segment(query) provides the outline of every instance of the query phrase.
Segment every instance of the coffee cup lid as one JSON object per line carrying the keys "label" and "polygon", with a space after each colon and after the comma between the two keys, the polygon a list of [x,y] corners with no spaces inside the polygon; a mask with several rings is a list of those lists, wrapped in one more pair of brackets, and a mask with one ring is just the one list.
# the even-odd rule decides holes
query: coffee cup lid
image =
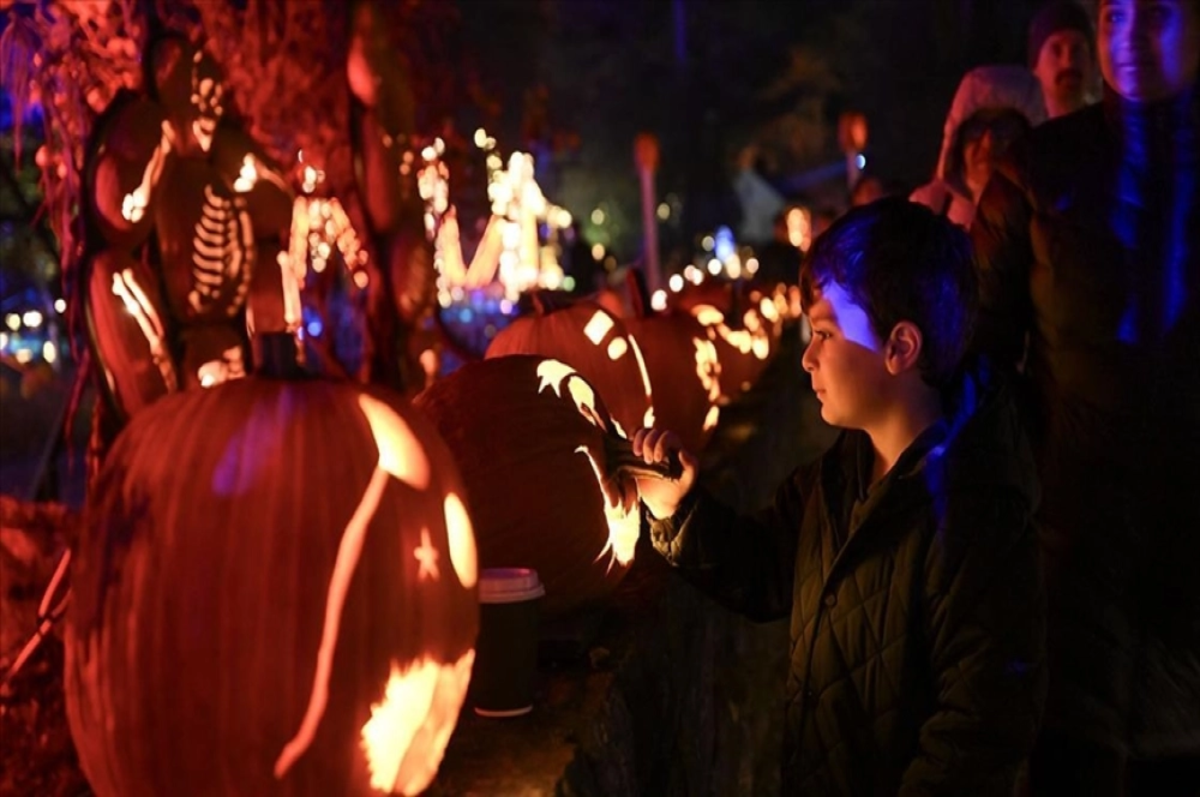
{"label": "coffee cup lid", "polygon": [[536,570],[528,568],[486,568],[481,570],[478,582],[479,590],[479,599],[481,603],[508,603],[528,600],[544,596],[545,591]]}

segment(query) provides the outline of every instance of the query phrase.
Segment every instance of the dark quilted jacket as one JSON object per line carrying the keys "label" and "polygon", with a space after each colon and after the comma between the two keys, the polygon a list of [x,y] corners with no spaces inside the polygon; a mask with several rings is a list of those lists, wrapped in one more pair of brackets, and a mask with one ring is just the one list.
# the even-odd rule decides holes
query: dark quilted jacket
{"label": "dark quilted jacket", "polygon": [[1022,380],[1027,426],[1040,470],[1043,498],[1036,521],[1047,573],[1050,681],[1045,727],[1123,753],[1145,756],[1200,755],[1200,503],[1196,499],[1200,437],[1200,103],[1195,93],[1160,105],[1135,105],[1110,93],[1103,103],[1042,125],[1018,146],[984,193],[972,228],[982,288],[982,314],[975,346],[1003,368],[1015,369],[1028,334],[1028,357]]}
{"label": "dark quilted jacket", "polygon": [[1043,696],[1044,614],[1030,517],[1036,503],[1032,461],[1007,397],[976,375],[963,380],[951,419],[922,434],[884,479],[866,493],[863,472],[869,473],[870,442],[862,432],[847,432],[813,465],[800,469],[779,489],[773,506],[754,517],[740,517],[697,490],[673,518],[650,524],[655,546],[692,581],[727,606],[759,620],[791,616],[791,667],[787,683],[783,783],[785,795],[1007,795],[1037,733]]}

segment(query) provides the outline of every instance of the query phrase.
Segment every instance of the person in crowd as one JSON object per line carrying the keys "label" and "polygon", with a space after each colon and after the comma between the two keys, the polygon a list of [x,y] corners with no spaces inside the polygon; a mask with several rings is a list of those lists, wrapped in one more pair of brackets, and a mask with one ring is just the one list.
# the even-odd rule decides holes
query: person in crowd
{"label": "person in crowd", "polygon": [[1056,118],[1078,110],[1093,102],[1092,91],[1098,80],[1093,49],[1093,28],[1086,10],[1074,0],[1054,0],[1041,8],[1032,19],[1028,29],[1027,47],[1029,67],[1040,82],[1045,100],[1048,118]]}
{"label": "person in crowd", "polygon": [[976,205],[998,161],[1012,142],[1045,120],[1045,104],[1039,83],[1026,68],[1013,65],[989,65],[975,68],[962,77],[944,124],[943,142],[934,179],[912,192],[911,199],[927,206],[965,228],[970,228]]}
{"label": "person in crowd", "polygon": [[791,203],[778,213],[775,219],[772,240],[756,249],[759,267],[755,278],[769,283],[782,282],[792,286],[798,285],[799,273],[804,247],[811,243],[811,214],[805,207]]}
{"label": "person in crowd", "polygon": [[894,180],[886,179],[870,170],[865,170],[854,185],[850,193],[850,207],[858,207],[888,196],[904,196],[909,193],[905,188]]}
{"label": "person in crowd", "polygon": [[751,143],[742,148],[737,154],[732,186],[741,209],[741,221],[738,231],[738,239],[753,245],[760,245],[772,240],[777,217],[785,209],[787,202],[782,194],[764,175],[767,170],[766,163],[757,144]]}
{"label": "person in crowd", "polygon": [[787,684],[782,793],[812,795],[1008,795],[1036,736],[1044,693],[1044,616],[1032,519],[1037,493],[1032,459],[1004,385],[962,359],[974,316],[977,293],[968,236],[955,225],[905,198],[888,198],[848,211],[814,243],[801,272],[801,292],[814,335],[802,358],[827,422],[845,429],[829,451],[780,485],[773,505],[754,516],[737,516],[695,484],[697,462],[670,430],[641,429],[633,437],[634,452],[652,464],[677,456],[683,468],[678,481],[637,480],[654,546],[688,579],[730,608],[762,621],[791,615],[791,658]]}
{"label": "person in crowd", "polygon": [[1029,769],[1035,795],[1193,795],[1200,792],[1200,504],[1195,497],[1200,426],[1200,0],[1100,0],[1096,49],[1104,84],[1102,102],[1040,126],[1012,150],[984,192],[972,230],[981,290],[981,315],[973,347],[1010,374],[1020,391],[1045,493],[1037,521],[1048,581],[1050,682],[1045,725]]}

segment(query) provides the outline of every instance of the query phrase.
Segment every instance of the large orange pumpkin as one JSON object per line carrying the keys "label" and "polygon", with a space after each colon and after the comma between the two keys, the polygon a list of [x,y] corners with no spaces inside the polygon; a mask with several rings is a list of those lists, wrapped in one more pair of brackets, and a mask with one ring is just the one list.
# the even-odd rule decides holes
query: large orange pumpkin
{"label": "large orange pumpkin", "polygon": [[601,601],[615,589],[633,560],[640,519],[636,510],[628,513],[606,499],[602,484],[613,468],[608,443],[615,434],[601,398],[581,374],[560,361],[525,355],[515,355],[468,363],[418,396],[413,403],[431,418],[456,456],[466,487],[483,567],[533,567],[547,588],[543,612],[552,618]]}
{"label": "large orange pumpkin", "polygon": [[654,425],[650,382],[640,350],[621,320],[592,302],[579,302],[556,310],[535,301],[535,314],[519,318],[497,334],[489,345],[485,357],[492,358],[514,354],[531,354],[558,360],[570,365],[595,387],[622,432],[631,435],[638,428]]}
{"label": "large orange pumpkin", "polygon": [[67,620],[65,680],[68,716],[83,770],[99,797],[154,795],[318,795],[417,794],[431,781],[456,722],[472,668],[477,627],[476,554],[459,478],[445,446],[423,419],[395,399],[345,383],[293,382],[254,377],[165,397],[138,414],[119,436],[89,497],[84,530],[73,561],[74,598]]}
{"label": "large orange pumpkin", "polygon": [[655,423],[658,427],[675,431],[689,451],[698,452],[703,449],[716,425],[719,415],[718,403],[721,393],[719,378],[721,370],[716,348],[705,327],[691,314],[677,312],[624,320],[631,336],[636,339],[643,355],[653,391]]}

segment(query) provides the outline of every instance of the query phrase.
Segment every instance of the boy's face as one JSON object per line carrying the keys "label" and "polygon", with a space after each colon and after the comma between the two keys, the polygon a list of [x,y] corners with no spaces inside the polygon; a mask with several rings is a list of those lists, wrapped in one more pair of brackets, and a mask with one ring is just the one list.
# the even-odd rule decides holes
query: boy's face
{"label": "boy's face", "polygon": [[865,311],[855,303],[840,285],[831,282],[814,289],[813,304],[806,309],[812,332],[812,339],[802,358],[803,367],[811,374],[813,388],[822,406],[822,418],[831,425],[847,428],[864,429],[880,416],[887,392],[889,375],[885,364],[884,345],[874,331]]}

